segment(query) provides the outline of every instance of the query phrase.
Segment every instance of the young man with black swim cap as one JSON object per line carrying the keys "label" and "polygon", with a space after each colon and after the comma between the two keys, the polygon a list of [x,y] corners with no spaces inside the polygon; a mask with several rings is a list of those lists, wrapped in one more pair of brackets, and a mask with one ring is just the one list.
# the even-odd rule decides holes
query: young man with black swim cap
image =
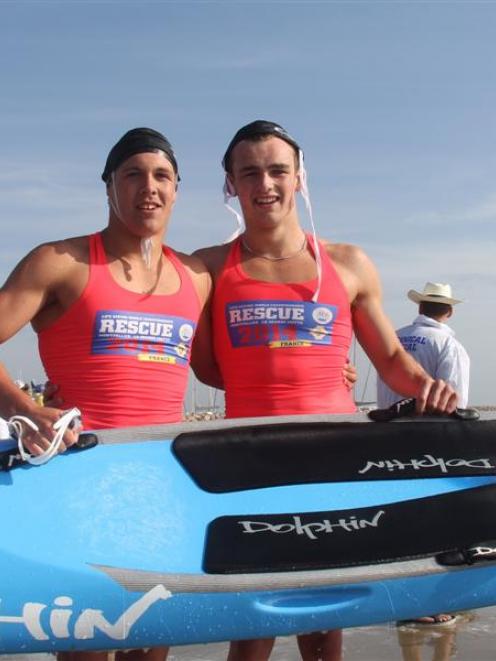
{"label": "young man with black swim cap", "polygon": [[[39,245],[18,264],[0,291],[0,340],[5,342],[29,322],[38,336],[40,354],[49,379],[59,386],[59,396],[65,408],[76,406],[81,411],[84,429],[94,429],[181,421],[192,339],[201,322],[202,312],[210,292],[211,278],[199,258],[179,253],[162,244],[176,197],[179,176],[176,159],[170,143],[158,132],[145,128],[131,130],[122,137],[110,152],[103,173],[109,205],[108,223],[102,232]],[[63,411],[57,407],[39,407],[9,379],[5,369],[0,370],[0,414],[7,418],[19,413],[34,422],[40,431],[27,429],[22,439],[27,450],[36,455],[48,448],[55,434],[53,427]],[[131,651],[124,657],[129,661],[140,658],[155,661],[165,659],[167,649],[157,648],[146,653],[140,650]],[[103,661],[107,653],[74,652],[60,655],[64,659]],[[62,450],[76,442],[76,433],[67,430]]]}
{"label": "young man with black swim cap", "polygon": [[[456,396],[452,388],[442,381],[432,379],[403,349],[382,307],[380,282],[373,264],[359,247],[317,239],[315,232],[306,234],[300,224],[295,198],[298,191],[303,195],[313,225],[302,152],[297,142],[279,125],[259,119],[240,129],[230,143],[223,160],[225,172],[225,201],[237,195],[244,219],[229,207],[245,225],[244,231],[228,244],[202,249],[196,253],[207,265],[214,281],[214,296],[212,306],[212,326],[216,363],[205,353],[193,351],[196,370],[201,379],[226,389],[226,417],[259,416],[310,413],[349,413],[356,409],[343,380],[343,374],[353,331],[381,375],[398,392],[417,399],[417,411],[452,412],[456,405]],[[302,658],[335,661],[341,658],[341,632],[324,633],[298,637]],[[228,661],[262,661],[270,656],[273,640],[232,642]]]}

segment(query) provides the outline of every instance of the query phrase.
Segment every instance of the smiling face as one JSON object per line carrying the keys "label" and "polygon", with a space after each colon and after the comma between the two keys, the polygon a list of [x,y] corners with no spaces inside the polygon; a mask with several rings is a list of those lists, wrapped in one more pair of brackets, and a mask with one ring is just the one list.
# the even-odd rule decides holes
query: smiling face
{"label": "smiling face", "polygon": [[141,238],[148,238],[155,235],[162,235],[166,228],[176,197],[177,178],[172,165],[163,152],[146,152],[132,156],[121,164],[113,174],[107,188],[111,210],[110,214],[111,222],[119,221],[133,234]]}
{"label": "smiling face", "polygon": [[299,181],[295,151],[286,141],[276,137],[270,137],[255,141],[244,140],[237,144],[232,153],[231,171],[228,175],[238,197],[247,226],[258,224],[265,227],[274,226],[292,220],[297,220],[295,194],[299,187]]}

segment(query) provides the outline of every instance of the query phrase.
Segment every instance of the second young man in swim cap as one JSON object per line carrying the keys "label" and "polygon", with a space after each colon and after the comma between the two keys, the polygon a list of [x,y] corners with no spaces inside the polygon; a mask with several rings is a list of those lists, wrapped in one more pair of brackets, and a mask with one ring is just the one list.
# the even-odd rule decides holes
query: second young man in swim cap
{"label": "second young man in swim cap", "polygon": [[[315,231],[307,235],[301,226],[296,203],[296,194],[301,191],[311,213],[302,153],[297,143],[280,125],[260,119],[240,129],[231,141],[223,159],[226,176],[225,200],[237,195],[245,224],[244,232],[229,243],[200,250],[196,253],[207,265],[214,281],[212,320],[215,361],[209,355],[192,350],[195,369],[202,380],[226,388],[226,417],[257,416],[308,413],[351,413],[356,406],[342,380],[353,332],[384,379],[399,393],[416,398],[418,412],[452,412],[456,405],[456,396],[452,388],[440,380],[434,380],[404,351],[382,307],[380,282],[374,265],[359,247],[316,238]],[[302,658],[335,661],[341,658],[341,633],[335,631],[298,637]],[[232,642],[229,661],[262,661],[270,656],[273,640]]]}

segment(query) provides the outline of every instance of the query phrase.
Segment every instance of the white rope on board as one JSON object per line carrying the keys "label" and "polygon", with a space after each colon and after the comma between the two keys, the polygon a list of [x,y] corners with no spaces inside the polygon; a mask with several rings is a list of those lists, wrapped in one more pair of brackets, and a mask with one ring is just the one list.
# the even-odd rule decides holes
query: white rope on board
{"label": "white rope on board", "polygon": [[38,426],[31,420],[25,416],[20,415],[12,416],[8,421],[8,425],[11,435],[17,438],[18,448],[22,460],[32,465],[38,466],[46,463],[56,455],[62,442],[66,430],[71,427],[80,428],[81,424],[80,418],[81,414],[78,408],[72,408],[64,413],[52,426],[56,433],[48,448],[39,455],[33,455],[26,451],[22,443],[23,427],[23,423],[31,429],[35,431],[39,431]]}

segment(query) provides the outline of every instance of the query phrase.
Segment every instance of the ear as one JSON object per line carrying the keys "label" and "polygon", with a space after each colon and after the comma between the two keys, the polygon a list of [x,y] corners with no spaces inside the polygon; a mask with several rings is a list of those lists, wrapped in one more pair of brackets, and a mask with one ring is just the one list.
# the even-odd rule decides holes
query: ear
{"label": "ear", "polygon": [[301,175],[299,171],[296,174],[296,182],[295,191],[300,192],[301,190]]}
{"label": "ear", "polygon": [[237,193],[233,182],[230,174],[227,173],[226,176],[225,180],[226,184],[226,189],[229,195],[232,196],[237,196]]}

